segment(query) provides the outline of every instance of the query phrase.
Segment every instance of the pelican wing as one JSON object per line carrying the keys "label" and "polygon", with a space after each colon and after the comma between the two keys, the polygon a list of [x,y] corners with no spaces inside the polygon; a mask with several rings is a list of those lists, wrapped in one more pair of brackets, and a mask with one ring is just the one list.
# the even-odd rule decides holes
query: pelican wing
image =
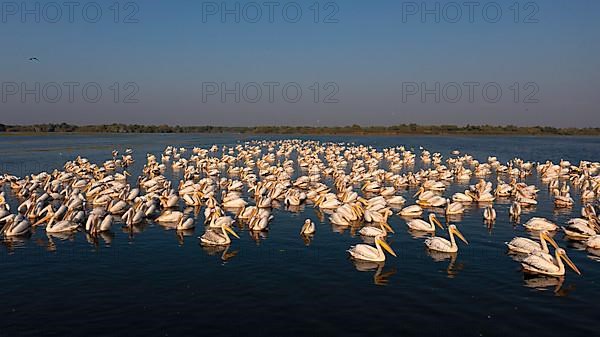
{"label": "pelican wing", "polygon": [[354,258],[361,259],[370,260],[375,259],[379,257],[379,254],[377,249],[369,245],[363,244],[359,244],[355,246],[352,246],[348,251]]}
{"label": "pelican wing", "polygon": [[210,243],[217,244],[226,242],[226,239],[223,234],[215,231],[207,231],[202,235],[201,240],[206,243]]}
{"label": "pelican wing", "polygon": [[431,249],[433,250],[442,251],[447,251],[451,246],[451,242],[443,238],[439,237],[434,237],[426,240],[425,241],[426,246]]}
{"label": "pelican wing", "polygon": [[367,227],[363,227],[358,233],[364,236],[374,237],[375,236],[380,235],[383,233],[381,229],[375,227],[369,226],[365,226]]}
{"label": "pelican wing", "polygon": [[515,237],[510,242],[506,243],[509,249],[517,252],[526,253],[530,253],[536,250],[541,250],[541,245],[537,242],[527,238],[519,237]]}
{"label": "pelican wing", "polygon": [[408,227],[415,230],[426,231],[430,231],[431,229],[431,225],[427,222],[421,219],[415,219],[407,222]]}
{"label": "pelican wing", "polygon": [[533,271],[538,271],[549,272],[554,273],[559,271],[559,267],[552,262],[546,259],[542,256],[537,254],[532,254],[525,258],[522,262],[523,267],[528,270]]}

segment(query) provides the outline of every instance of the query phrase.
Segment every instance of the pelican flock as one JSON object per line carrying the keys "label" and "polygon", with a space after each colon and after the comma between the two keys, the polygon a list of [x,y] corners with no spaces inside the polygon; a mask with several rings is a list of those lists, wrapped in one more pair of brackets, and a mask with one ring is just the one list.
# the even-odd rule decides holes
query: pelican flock
{"label": "pelican flock", "polygon": [[[462,218],[478,212],[487,222],[520,228],[534,239],[518,237],[507,243],[508,251],[527,255],[519,260],[525,272],[559,276],[565,273],[564,262],[577,273],[581,273],[567,254],[552,237],[561,229],[568,241],[580,241],[588,249],[600,250],[600,223],[595,212],[600,194],[600,162],[581,161],[577,166],[567,161],[538,163],[515,158],[503,164],[493,155],[482,161],[455,149],[448,158],[420,147],[420,154],[401,145],[380,149],[370,146],[342,143],[294,140],[256,140],[230,145],[188,148],[168,146],[161,153],[135,157],[133,150],[127,149],[121,154],[115,149],[105,162],[96,163],[79,156],[50,172],[36,172],[20,178],[7,172],[0,174],[0,234],[3,238],[26,237],[42,227],[48,235],[69,235],[82,231],[92,237],[112,231],[117,225],[133,234],[144,224],[153,223],[182,232],[193,233],[198,224],[205,232],[198,237],[199,243],[210,246],[227,246],[233,244],[229,235],[240,238],[234,228],[248,232],[252,238],[264,237],[267,232],[278,228],[272,225],[277,210],[298,213],[310,205],[321,215],[317,224],[310,219],[294,225],[304,237],[318,235],[317,226],[328,223],[339,232],[350,227],[375,246],[359,243],[346,250],[352,259],[379,262],[385,261],[385,252],[397,256],[387,239],[391,235],[400,235],[389,224],[389,219],[398,216],[405,221],[408,229],[427,233],[423,244],[430,250],[453,254],[459,252],[455,236],[467,243],[460,230]],[[581,217],[559,224],[554,220],[533,216],[518,224],[525,214],[535,213],[540,188],[546,188],[554,210],[563,212],[577,206],[572,196],[581,201]],[[445,217],[448,239],[436,235],[436,227],[446,229],[437,216]],[[143,166],[137,176],[130,173],[135,160],[142,160]],[[169,169],[178,173],[179,181],[170,180],[164,174]],[[461,191],[450,195],[446,191],[455,183]],[[421,217],[427,212],[427,222]],[[546,243],[551,243],[554,255]]]}

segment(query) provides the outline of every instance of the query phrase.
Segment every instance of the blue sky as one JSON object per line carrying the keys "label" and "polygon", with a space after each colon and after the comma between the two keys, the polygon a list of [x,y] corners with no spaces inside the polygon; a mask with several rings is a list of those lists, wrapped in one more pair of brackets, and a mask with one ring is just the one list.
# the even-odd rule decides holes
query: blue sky
{"label": "blue sky", "polygon": [[[46,2],[6,2],[2,4],[0,37],[4,43],[1,59],[2,89],[0,123],[70,122],[80,124],[121,122],[125,123],[199,125],[387,125],[403,123],[444,124],[498,124],[576,126],[600,126],[598,85],[599,75],[600,1],[589,0],[529,2],[501,1],[474,2],[472,15],[464,2],[440,1],[343,1],[276,1],[268,2],[226,1],[162,1],[120,2],[118,13],[112,2],[79,2],[69,19],[69,9],[60,1],[62,15],[58,20],[55,9]],[[68,84],[73,82],[71,99]],[[233,11],[223,17],[223,9]],[[257,18],[256,7],[263,13]],[[36,56],[40,62],[27,60]]]}

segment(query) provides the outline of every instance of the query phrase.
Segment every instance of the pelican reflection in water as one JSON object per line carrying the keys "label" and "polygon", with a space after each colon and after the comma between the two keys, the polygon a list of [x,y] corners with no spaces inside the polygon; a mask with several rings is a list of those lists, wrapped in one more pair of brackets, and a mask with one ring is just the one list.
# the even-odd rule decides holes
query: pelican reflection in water
{"label": "pelican reflection in water", "polygon": [[387,271],[384,271],[385,262],[381,261],[380,262],[372,261],[368,261],[355,259],[351,259],[357,271],[362,272],[369,272],[376,271],[373,275],[373,284],[380,286],[384,286],[389,285],[390,277],[397,273],[397,269],[393,268]]}
{"label": "pelican reflection in water", "polygon": [[457,257],[458,255],[455,251],[454,253],[442,252],[429,249],[426,249],[427,254],[436,262],[444,262],[442,261],[450,260],[446,269],[446,271],[448,278],[453,278],[458,275],[458,272],[463,269],[464,269],[464,265],[461,263],[456,264]]}

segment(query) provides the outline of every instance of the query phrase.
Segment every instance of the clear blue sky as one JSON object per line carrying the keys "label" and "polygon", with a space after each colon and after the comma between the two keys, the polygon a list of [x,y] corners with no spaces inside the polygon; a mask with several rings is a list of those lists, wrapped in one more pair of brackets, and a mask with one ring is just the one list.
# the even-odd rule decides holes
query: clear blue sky
{"label": "clear blue sky", "polygon": [[[318,16],[313,1],[275,2],[272,17],[263,1],[256,2],[263,14],[257,20],[256,9],[245,2],[226,1],[225,5],[229,10],[240,4],[240,23],[232,13],[221,18],[223,1],[162,1],[121,2],[117,19],[111,1],[91,3],[82,1],[69,19],[69,8],[62,6],[62,17],[56,20],[56,9],[40,4],[40,23],[28,10],[35,12],[35,2],[27,1],[28,8],[15,8],[3,1],[0,21],[2,92],[0,123],[22,123],[67,122],[80,124],[121,122],[125,123],[199,125],[346,125],[350,124],[385,125],[404,123],[441,124],[498,124],[576,126],[600,126],[600,96],[598,88],[600,73],[600,0],[518,2],[518,16],[512,1],[478,2],[471,14],[460,0],[462,15],[459,19],[452,2],[352,1],[319,1]],[[93,83],[86,97],[93,102],[95,86],[102,88],[102,95],[96,104],[85,100],[81,89],[85,83]],[[240,102],[235,102],[235,94],[227,94],[223,103],[219,86],[223,83],[231,90],[239,82]],[[433,92],[421,97],[422,88],[435,91],[436,82],[440,85],[438,103]],[[71,103],[66,82],[77,82]],[[466,82],[477,82],[471,100]],[[293,104],[296,86],[302,88],[302,96]],[[53,83],[60,84],[62,96],[57,99]],[[86,21],[94,21],[96,7],[103,10],[96,23]],[[267,82],[275,82],[271,102]],[[122,103],[128,93],[138,103]],[[34,94],[24,94],[23,89],[38,91],[39,104]],[[285,98],[282,89],[285,83],[292,83]],[[423,18],[421,6],[434,11]],[[302,9],[302,15],[293,22],[296,8]],[[254,82],[260,87],[262,94],[257,100]],[[315,82],[319,83],[319,95],[315,104]],[[497,86],[503,93],[493,103]],[[457,84],[463,95],[456,99]],[[118,103],[114,102],[114,92],[119,92]],[[488,95],[484,96],[483,87],[487,83]],[[87,3],[87,16],[82,10]],[[116,82],[120,89],[110,86]]]}

